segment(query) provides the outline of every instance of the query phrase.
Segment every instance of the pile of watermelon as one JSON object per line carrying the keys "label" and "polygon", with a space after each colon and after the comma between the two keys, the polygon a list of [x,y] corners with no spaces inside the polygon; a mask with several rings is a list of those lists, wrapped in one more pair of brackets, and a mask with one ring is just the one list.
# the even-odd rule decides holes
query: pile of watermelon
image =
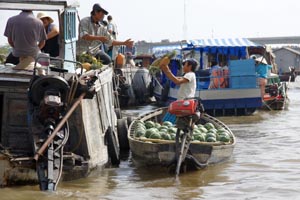
{"label": "pile of watermelon", "polygon": [[[175,140],[177,129],[174,124],[168,121],[163,122],[162,124],[149,120],[144,122],[140,120],[136,120],[134,124],[134,137],[136,138],[145,139],[149,138],[150,139],[171,140]],[[230,133],[223,127],[219,128],[215,127],[212,123],[209,122],[205,124],[194,125],[192,140],[195,142],[218,142],[218,141],[227,143],[231,141]]]}

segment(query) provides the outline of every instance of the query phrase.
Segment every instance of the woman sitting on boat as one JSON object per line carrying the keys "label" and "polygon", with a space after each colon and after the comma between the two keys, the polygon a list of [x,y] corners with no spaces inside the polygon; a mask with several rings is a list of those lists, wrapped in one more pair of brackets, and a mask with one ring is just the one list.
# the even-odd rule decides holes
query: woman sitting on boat
{"label": "woman sitting on boat", "polygon": [[267,78],[269,70],[273,69],[272,68],[272,66],[267,63],[266,59],[262,57],[259,57],[255,59],[256,63],[256,72],[258,76],[259,80],[259,84],[261,91],[261,95],[262,99],[263,99],[265,92],[265,87],[267,83]]}
{"label": "woman sitting on boat", "polygon": [[167,77],[177,85],[181,85],[180,86],[177,96],[177,99],[180,100],[187,98],[191,98],[195,97],[196,89],[196,78],[195,71],[198,65],[198,62],[194,59],[193,58],[187,59],[183,62],[183,70],[184,74],[183,77],[177,77],[173,75],[168,66],[169,62],[170,64],[170,59],[166,57],[165,56],[160,63],[160,67]]}

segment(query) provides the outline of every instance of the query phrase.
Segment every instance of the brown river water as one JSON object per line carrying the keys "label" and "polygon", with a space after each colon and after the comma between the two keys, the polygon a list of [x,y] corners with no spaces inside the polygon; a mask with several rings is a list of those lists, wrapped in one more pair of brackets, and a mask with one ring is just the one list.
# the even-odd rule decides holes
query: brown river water
{"label": "brown river water", "polygon": [[[60,183],[56,192],[40,192],[37,186],[28,186],[5,188],[0,189],[0,200],[14,200],[18,199],[27,200],[43,199],[48,200],[65,199],[69,200],[78,199],[127,199],[131,200],[162,199],[192,199],[245,200],[272,200],[282,199],[291,200],[300,200],[300,82],[291,83],[288,93],[290,102],[287,110],[279,111],[257,111],[253,116],[231,117],[220,117],[219,119],[224,122],[231,128],[237,139],[237,143],[231,160],[225,163],[207,167],[206,169],[190,172],[183,174],[176,180],[174,176],[159,168],[136,168],[132,163],[129,155],[125,155],[119,168],[111,168],[95,173],[87,178],[69,182]],[[129,112],[136,114],[141,111],[130,110]],[[144,107],[142,111],[148,110],[152,107]]]}

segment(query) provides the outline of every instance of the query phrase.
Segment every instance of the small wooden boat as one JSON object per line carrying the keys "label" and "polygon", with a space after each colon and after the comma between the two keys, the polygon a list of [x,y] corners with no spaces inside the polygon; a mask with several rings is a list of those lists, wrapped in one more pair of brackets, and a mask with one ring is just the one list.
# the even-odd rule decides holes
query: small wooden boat
{"label": "small wooden boat", "polygon": [[272,75],[268,77],[268,82],[266,86],[265,93],[264,97],[263,98],[264,101],[262,109],[272,110],[281,110],[285,109],[288,98],[287,95],[288,86],[287,88],[287,82],[281,81],[278,75],[276,74],[270,74]]}
{"label": "small wooden boat", "polygon": [[[132,153],[132,158],[135,165],[142,166],[152,166],[156,165],[165,166],[171,166],[176,159],[176,142],[172,140],[151,139],[142,137],[143,138],[136,138],[134,135],[134,131],[136,127],[137,122],[141,121],[145,122],[150,120],[155,122],[162,123],[165,119],[168,114],[166,106],[165,108],[160,108],[139,117],[133,121],[129,127],[128,132],[128,136],[130,148]],[[231,158],[236,141],[235,137],[231,130],[223,123],[215,118],[214,118],[206,114],[200,119],[200,123],[203,124],[210,122],[216,127],[225,129],[230,135],[230,142],[209,142],[191,141],[187,154],[187,158],[192,158],[190,159],[186,159],[186,164],[192,164],[197,169],[205,167],[208,165],[214,164],[226,161]]]}

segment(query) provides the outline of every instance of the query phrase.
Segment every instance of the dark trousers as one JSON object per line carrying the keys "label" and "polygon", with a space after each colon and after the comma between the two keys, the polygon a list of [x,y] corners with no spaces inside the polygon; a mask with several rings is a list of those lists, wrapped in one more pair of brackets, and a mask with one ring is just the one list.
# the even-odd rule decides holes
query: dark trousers
{"label": "dark trousers", "polygon": [[107,65],[111,63],[112,61],[110,56],[103,51],[98,51],[96,55],[94,56],[98,59],[101,59],[99,60],[103,63],[101,64]]}
{"label": "dark trousers", "polygon": [[14,55],[11,53],[7,56],[5,63],[10,63],[16,65],[19,63],[19,57],[12,56]]}

